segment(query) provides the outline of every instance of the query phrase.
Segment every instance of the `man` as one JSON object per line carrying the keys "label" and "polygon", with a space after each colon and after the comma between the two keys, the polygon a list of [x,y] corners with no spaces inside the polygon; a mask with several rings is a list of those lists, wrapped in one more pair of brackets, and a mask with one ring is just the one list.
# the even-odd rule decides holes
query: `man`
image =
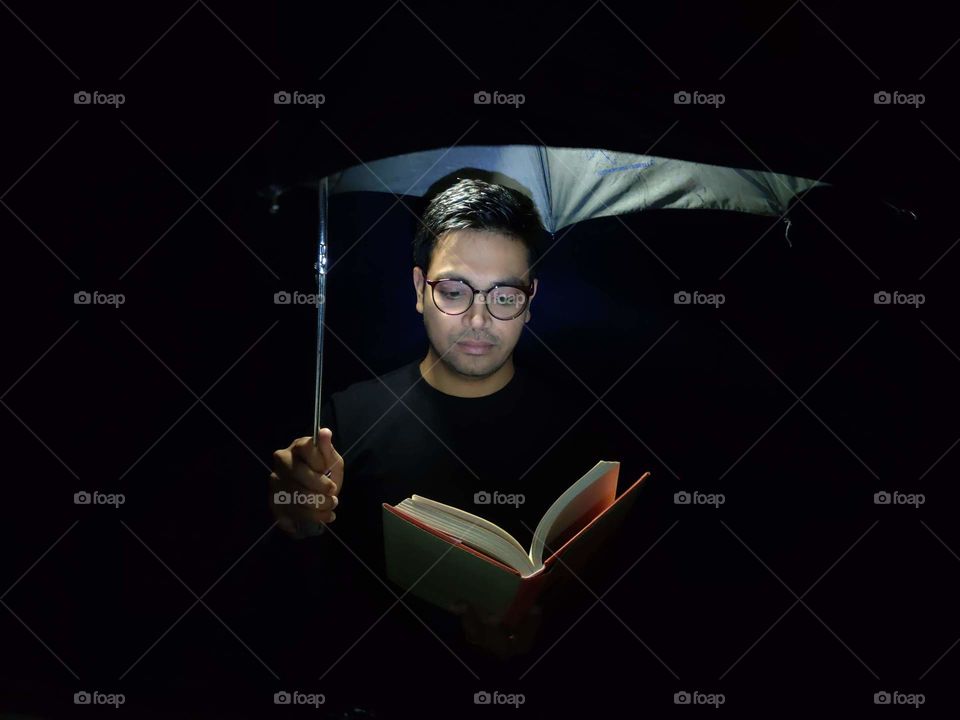
{"label": "man", "polygon": [[[417,311],[422,315],[428,344],[425,356],[377,379],[359,383],[332,395],[322,408],[318,448],[307,436],[274,453],[274,472],[270,475],[271,507],[280,529],[295,539],[311,535],[310,527],[325,527],[370,568],[383,576],[382,502],[395,504],[414,493],[469,510],[499,525],[527,545],[539,519],[551,502],[598,460],[616,457],[594,442],[584,441],[583,432],[565,433],[590,403],[514,364],[514,350],[531,313],[540,283],[536,270],[544,230],[534,204],[521,192],[470,178],[458,182],[431,200],[414,239],[412,276]],[[531,639],[538,620],[536,610],[517,631],[500,627],[495,618],[479,618],[468,604],[459,608],[468,638],[497,654],[510,655]],[[514,498],[513,504],[476,504],[483,492]],[[286,490],[312,502],[276,504],[275,493]]]}

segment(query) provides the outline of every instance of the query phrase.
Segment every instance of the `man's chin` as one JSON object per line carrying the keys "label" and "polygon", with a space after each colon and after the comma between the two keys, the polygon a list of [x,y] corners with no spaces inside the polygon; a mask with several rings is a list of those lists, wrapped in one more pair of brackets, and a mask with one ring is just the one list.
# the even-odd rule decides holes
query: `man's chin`
{"label": "man's chin", "polygon": [[473,355],[462,352],[457,347],[444,357],[452,370],[464,376],[477,377],[486,377],[496,372],[502,364],[491,352],[478,355]]}
{"label": "man's chin", "polygon": [[495,364],[486,359],[476,359],[472,361],[468,359],[465,361],[458,361],[453,364],[453,369],[460,375],[478,378],[482,378],[491,375],[498,369]]}

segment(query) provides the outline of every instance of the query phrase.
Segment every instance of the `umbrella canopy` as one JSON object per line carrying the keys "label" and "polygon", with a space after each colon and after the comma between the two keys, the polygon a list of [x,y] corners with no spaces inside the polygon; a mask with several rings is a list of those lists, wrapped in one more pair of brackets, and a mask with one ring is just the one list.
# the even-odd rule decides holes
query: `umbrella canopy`
{"label": "umbrella canopy", "polygon": [[430,150],[400,155],[351,167],[328,178],[331,192],[378,191],[404,195],[425,196],[436,181],[466,168],[486,171],[494,181],[525,193],[535,202],[547,231],[554,233],[567,226],[594,218],[660,208],[719,209],[774,216],[784,214],[797,194],[824,183],[785,174],[719,166],[681,160],[600,149],[562,148],[534,145],[511,145],[503,146],[469,146]]}

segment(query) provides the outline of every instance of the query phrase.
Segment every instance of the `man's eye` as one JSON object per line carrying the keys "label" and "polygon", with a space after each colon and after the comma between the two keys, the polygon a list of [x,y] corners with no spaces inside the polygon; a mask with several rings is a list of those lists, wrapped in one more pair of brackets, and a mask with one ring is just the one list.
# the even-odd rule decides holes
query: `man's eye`
{"label": "man's eye", "polygon": [[443,296],[448,299],[455,299],[459,298],[462,293],[459,291],[447,291],[442,293]]}

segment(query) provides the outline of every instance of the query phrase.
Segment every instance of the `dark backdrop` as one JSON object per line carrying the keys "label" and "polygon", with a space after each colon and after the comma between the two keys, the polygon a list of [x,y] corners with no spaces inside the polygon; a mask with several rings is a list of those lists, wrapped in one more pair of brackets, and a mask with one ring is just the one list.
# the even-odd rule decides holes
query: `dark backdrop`
{"label": "dark backdrop", "polygon": [[[293,599],[313,541],[293,546],[270,530],[265,481],[271,451],[308,432],[312,420],[314,318],[309,309],[274,305],[274,292],[311,289],[316,230],[315,196],[302,182],[361,161],[460,142],[596,146],[822,178],[837,187],[811,192],[784,222],[722,212],[655,212],[585,223],[563,234],[542,261],[543,289],[516,360],[604,394],[623,448],[624,476],[652,470],[653,483],[621,537],[625,566],[643,558],[523,679],[498,684],[463,673],[464,695],[422,694],[421,714],[469,713],[471,688],[525,693],[527,712],[556,704],[588,712],[673,711],[675,692],[723,693],[730,714],[828,708],[871,713],[876,692],[924,693],[926,705],[956,709],[959,539],[956,528],[959,337],[954,319],[956,123],[953,88],[960,57],[949,16],[920,4],[837,8],[825,3],[532,6],[504,3],[457,9],[423,3],[301,7],[207,3],[127,7],[8,4],[0,30],[5,106],[2,227],[4,348],[2,431],[6,469],[0,569],[0,710],[45,717],[75,714],[74,691],[124,692],[124,712],[140,716],[271,713],[274,690],[324,691],[331,714],[355,704],[386,716],[410,699],[382,696],[389,679],[362,674],[368,657],[422,663],[424,680],[460,664],[423,629],[421,647],[390,647],[374,628],[319,684],[315,679],[350,646],[324,644],[324,628],[340,616]],[[390,196],[360,194],[332,200],[329,325],[324,387],[331,392],[408,362],[425,350],[410,280],[412,216]],[[472,93],[485,89],[526,94],[521,109],[475,106]],[[274,106],[273,93],[287,88],[326,94],[319,108]],[[726,94],[719,109],[673,105],[673,93],[685,89]],[[121,509],[74,505],[74,492],[96,490],[126,496]],[[125,294],[122,308],[74,305],[73,294],[83,290]],[[124,92],[120,108],[74,105],[75,91]],[[875,91],[924,92],[920,108],[875,105]],[[673,304],[682,289],[725,294],[719,309]],[[873,304],[881,290],[924,293],[919,309]],[[895,491],[925,495],[921,508],[875,505],[874,492]],[[681,490],[724,494],[721,509],[674,504]],[[361,591],[393,598],[357,564],[351,579]],[[315,656],[284,651],[289,646],[316,645]],[[274,214],[265,188],[283,188]],[[583,611],[596,599],[581,588]]]}

